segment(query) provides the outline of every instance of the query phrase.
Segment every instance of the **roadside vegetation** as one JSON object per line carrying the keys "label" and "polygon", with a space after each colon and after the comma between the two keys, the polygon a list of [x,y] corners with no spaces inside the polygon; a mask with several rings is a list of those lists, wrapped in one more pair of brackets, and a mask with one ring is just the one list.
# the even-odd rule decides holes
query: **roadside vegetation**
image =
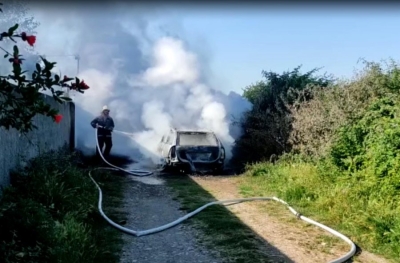
{"label": "roadside vegetation", "polygon": [[[0,200],[0,257],[2,262],[9,263],[14,262],[45,263],[102,262],[106,263],[118,262],[120,249],[122,244],[121,233],[107,224],[97,211],[98,192],[88,175],[90,168],[82,163],[82,159],[78,153],[71,154],[68,149],[39,156],[31,161],[27,167],[11,174],[12,186],[4,190]],[[121,214],[117,215],[113,209],[118,208],[122,199],[122,190],[117,176],[101,171],[94,171],[93,178],[100,183],[104,194],[104,204],[106,212],[111,214],[111,218],[115,217],[121,219]]]}
{"label": "roadside vegetation", "polygon": [[301,75],[298,68],[282,74],[264,73],[265,80],[246,88],[243,95],[251,101],[254,106],[240,123],[246,133],[236,141],[234,162],[240,163],[244,175],[241,179],[241,190],[244,196],[268,196],[275,195],[287,201],[304,214],[334,228],[347,235],[363,249],[380,254],[390,259],[397,260],[400,253],[400,85],[400,68],[393,60],[386,63],[378,63],[364,62],[364,67],[351,80],[335,80],[329,77],[315,75],[317,70]]}
{"label": "roadside vegetation", "polygon": [[[40,156],[30,162],[28,166],[11,175],[12,186],[5,189],[0,194],[0,261],[5,263],[18,262],[34,263],[39,262],[63,263],[96,262],[110,263],[119,261],[119,250],[121,246],[120,233],[109,226],[97,211],[97,190],[88,176],[89,167],[80,167],[81,157],[64,150]],[[10,1],[5,3],[0,3],[0,23],[3,29],[0,39],[4,57],[0,79],[1,102],[0,109],[0,128],[7,130],[14,129],[23,136],[36,129],[34,117],[39,115],[52,118],[56,123],[60,123],[63,117],[56,108],[44,101],[43,91],[48,91],[56,101],[62,104],[72,100],[65,94],[68,89],[83,93],[90,88],[84,81],[72,76],[61,76],[52,72],[57,63],[49,61],[44,56],[40,58],[43,65],[36,63],[38,56],[31,51],[39,37],[35,31],[39,23],[29,13],[27,1]],[[97,171],[93,174],[103,187],[105,198],[104,207],[115,216],[113,209],[119,207],[122,197],[122,189],[117,177],[101,171]]]}

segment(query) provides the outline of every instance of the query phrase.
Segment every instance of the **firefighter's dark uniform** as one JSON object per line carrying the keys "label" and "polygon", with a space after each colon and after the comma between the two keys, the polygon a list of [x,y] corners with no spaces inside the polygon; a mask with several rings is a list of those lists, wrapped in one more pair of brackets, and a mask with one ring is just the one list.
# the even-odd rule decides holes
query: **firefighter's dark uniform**
{"label": "firefighter's dark uniform", "polygon": [[[103,154],[104,157],[108,157],[112,147],[112,131],[114,128],[114,123],[113,119],[109,116],[104,116],[102,115],[97,117],[91,122],[91,126],[96,129],[96,124],[103,127],[103,128],[99,127],[98,130],[98,140],[100,149],[103,150],[104,145],[105,143],[105,148]],[[96,148],[96,153],[97,157],[100,157],[97,146]]]}

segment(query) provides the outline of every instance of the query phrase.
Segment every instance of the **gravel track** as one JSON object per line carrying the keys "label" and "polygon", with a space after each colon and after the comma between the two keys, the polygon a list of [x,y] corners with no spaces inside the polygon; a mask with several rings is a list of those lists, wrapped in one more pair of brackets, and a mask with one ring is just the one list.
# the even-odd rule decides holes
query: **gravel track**
{"label": "gravel track", "polygon": [[[121,255],[120,262],[125,263],[139,262],[142,263],[185,263],[189,262],[198,263],[218,263],[222,262],[218,257],[218,253],[209,251],[195,240],[200,233],[187,224],[183,223],[175,227],[162,232],[147,236],[137,237],[125,234],[123,236],[124,244]],[[176,201],[172,199],[173,194],[165,184],[146,184],[139,181],[142,179],[133,179],[128,177],[123,180],[126,181],[123,209],[128,213],[126,227],[137,230],[143,230],[155,227],[171,222],[185,214],[179,210],[180,204]]]}

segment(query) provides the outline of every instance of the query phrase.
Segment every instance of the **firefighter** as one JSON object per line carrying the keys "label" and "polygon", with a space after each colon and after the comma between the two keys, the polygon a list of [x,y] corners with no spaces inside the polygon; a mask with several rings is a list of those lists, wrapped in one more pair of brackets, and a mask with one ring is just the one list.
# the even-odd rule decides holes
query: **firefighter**
{"label": "firefighter", "polygon": [[[114,128],[114,123],[113,119],[109,115],[110,111],[108,107],[107,106],[103,106],[102,112],[100,116],[96,117],[91,123],[91,126],[98,129],[97,137],[99,144],[100,149],[102,152],[105,158],[109,157],[110,152],[113,145],[112,142],[112,132]],[[100,155],[97,146],[96,148],[96,156],[100,159]],[[105,148],[103,153],[103,151],[104,144],[105,144]]]}

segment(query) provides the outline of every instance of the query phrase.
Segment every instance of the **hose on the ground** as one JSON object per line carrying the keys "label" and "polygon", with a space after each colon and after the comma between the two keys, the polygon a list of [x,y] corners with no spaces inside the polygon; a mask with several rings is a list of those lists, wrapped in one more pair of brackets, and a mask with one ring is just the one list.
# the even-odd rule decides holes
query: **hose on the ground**
{"label": "hose on the ground", "polygon": [[[152,175],[154,173],[153,171],[139,170],[138,169],[134,170],[127,170],[120,167],[114,165],[108,162],[104,157],[101,149],[100,148],[98,137],[98,129],[103,127],[99,126],[99,128],[95,129],[96,143],[99,154],[104,162],[113,168],[108,167],[100,168],[101,169],[113,170],[117,170],[125,172],[134,176],[140,176],[138,177],[148,176]],[[117,131],[115,131],[124,134],[129,134],[129,133]]]}
{"label": "hose on the ground", "polygon": [[[286,202],[276,197],[259,197],[224,200],[211,202],[204,205],[176,220],[167,224],[157,227],[145,230],[134,230],[121,226],[110,219],[104,212],[102,208],[102,200],[103,198],[102,191],[98,183],[94,180],[90,170],[89,175],[90,178],[96,186],[99,192],[98,207],[99,211],[102,216],[109,224],[125,233],[138,237],[157,233],[173,227],[192,217],[212,205],[229,205],[252,201],[276,201],[286,206],[297,218],[321,228],[346,242],[350,245],[350,250],[344,255],[336,259],[329,262],[330,263],[341,263],[345,262],[354,256],[356,252],[356,246],[349,238],[337,231],[329,227],[304,216],[299,213]],[[97,135],[99,129],[96,129],[96,138],[98,151],[104,162],[112,167],[101,167],[94,169],[97,170],[103,169],[110,170],[119,170],[135,176],[148,176],[153,174],[153,171],[135,170],[127,170],[111,164],[105,159],[100,148]],[[120,133],[129,135],[129,133],[117,131]]]}

